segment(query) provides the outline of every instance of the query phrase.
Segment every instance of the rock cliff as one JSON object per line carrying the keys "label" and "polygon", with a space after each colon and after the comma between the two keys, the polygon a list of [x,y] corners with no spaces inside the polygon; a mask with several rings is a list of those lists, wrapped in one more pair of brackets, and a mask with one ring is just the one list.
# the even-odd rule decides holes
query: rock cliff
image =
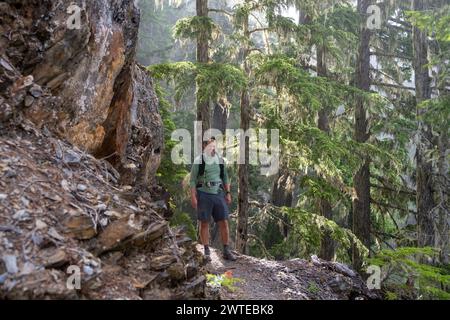
{"label": "rock cliff", "polygon": [[20,113],[40,128],[47,128],[82,149],[99,157],[108,159],[120,171],[124,184],[148,185],[158,168],[163,141],[161,119],[157,111],[158,102],[152,87],[152,80],[142,68],[136,64],[135,59],[139,21],[139,10],[133,0],[111,1],[57,1],[45,0],[41,1],[8,1],[0,3],[0,53],[1,61],[0,86],[1,120],[6,120]]}

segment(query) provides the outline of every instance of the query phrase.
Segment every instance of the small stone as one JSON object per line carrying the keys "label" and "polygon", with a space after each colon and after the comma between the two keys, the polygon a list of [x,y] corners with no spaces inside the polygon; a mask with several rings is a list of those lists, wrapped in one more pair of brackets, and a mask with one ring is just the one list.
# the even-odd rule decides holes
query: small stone
{"label": "small stone", "polygon": [[57,268],[62,266],[68,263],[68,257],[65,251],[61,249],[57,249],[56,251],[52,252],[49,254],[47,254],[47,256],[44,260],[44,266],[47,268]]}
{"label": "small stone", "polygon": [[36,270],[36,266],[32,263],[30,262],[26,262],[23,266],[20,273],[22,275],[27,275],[32,273]]}
{"label": "small stone", "polygon": [[[63,200],[59,195],[45,192],[42,192],[42,195],[46,198],[56,202],[61,202]],[[68,189],[68,184],[66,180],[63,180],[61,183],[62,187],[65,188],[64,186],[66,186]],[[67,190],[65,191],[69,191],[71,190]]]}
{"label": "small stone", "polygon": [[79,215],[77,216],[71,216],[66,219],[63,223],[66,229],[65,232],[71,237],[75,238],[79,240],[88,240],[94,237],[97,233],[93,222],[90,216],[83,215]]}
{"label": "small stone", "polygon": [[8,276],[8,273],[3,273],[5,274],[0,275],[0,285],[3,285],[5,282]]}
{"label": "small stone", "polygon": [[29,92],[34,98],[38,98],[42,96],[43,95],[43,91],[41,87],[40,86],[35,84],[30,88]]}
{"label": "small stone", "polygon": [[31,96],[27,95],[25,98],[24,103],[25,107],[27,107],[27,108],[32,106],[35,100],[35,98]]}
{"label": "small stone", "polygon": [[36,222],[36,229],[41,230],[46,229],[48,227],[46,223],[39,219],[37,219]]}
{"label": "small stone", "polygon": [[40,235],[37,233],[33,233],[31,237],[34,245],[39,246],[37,247],[41,247],[44,243],[44,238]]}
{"label": "small stone", "polygon": [[14,91],[18,91],[28,87],[32,85],[34,80],[34,78],[32,75],[28,75],[30,76],[22,77],[16,80],[13,86],[14,87]]}
{"label": "small stone", "polygon": [[0,65],[4,68],[9,71],[13,71],[14,69],[11,65],[10,63],[5,60],[1,58],[0,59]]}
{"label": "small stone", "polygon": [[9,249],[13,249],[14,247],[14,245],[6,238],[1,239],[3,240],[3,243],[2,243],[5,248]]}
{"label": "small stone", "polygon": [[100,218],[100,222],[99,220],[101,226],[104,227],[106,227],[108,224],[108,218],[102,218],[101,220]]}
{"label": "small stone", "polygon": [[9,274],[14,274],[18,273],[19,270],[17,264],[17,257],[14,255],[4,255],[2,259],[5,265],[6,269]]}
{"label": "small stone", "polygon": [[101,252],[105,252],[114,250],[120,246],[126,239],[130,239],[138,230],[137,230],[129,225],[126,220],[122,219],[123,220],[118,220],[109,225],[100,235],[98,240],[99,248]]}
{"label": "small stone", "polygon": [[81,157],[79,154],[72,150],[66,150],[63,155],[63,161],[67,164],[76,164],[80,163],[81,159]]}
{"label": "small stone", "polygon": [[88,264],[95,268],[98,268],[99,267],[99,263],[97,261],[93,260],[89,260],[88,262],[90,263]]}
{"label": "small stone", "polygon": [[64,180],[61,181],[61,184],[62,188],[66,191],[70,191],[70,189],[68,181],[64,179]]}
{"label": "small stone", "polygon": [[98,205],[97,204],[96,209],[100,212],[102,212],[106,210],[107,209],[107,205],[102,203]]}
{"label": "small stone", "polygon": [[92,267],[84,265],[83,268],[83,272],[89,276],[92,276],[94,273],[94,269]]}
{"label": "small stone", "polygon": [[25,197],[21,197],[21,201],[24,206],[27,207],[30,205],[30,201]]}
{"label": "small stone", "polygon": [[6,200],[8,196],[7,195],[7,194],[0,193],[0,201]]}
{"label": "small stone", "polygon": [[13,219],[23,222],[21,221],[27,221],[31,219],[29,213],[25,210],[19,210],[13,215]]}
{"label": "small stone", "polygon": [[48,235],[55,239],[60,241],[64,241],[66,239],[61,235],[52,227],[48,232]]}
{"label": "small stone", "polygon": [[78,184],[77,187],[78,191],[79,191],[83,192],[87,190],[87,186],[83,184]]}

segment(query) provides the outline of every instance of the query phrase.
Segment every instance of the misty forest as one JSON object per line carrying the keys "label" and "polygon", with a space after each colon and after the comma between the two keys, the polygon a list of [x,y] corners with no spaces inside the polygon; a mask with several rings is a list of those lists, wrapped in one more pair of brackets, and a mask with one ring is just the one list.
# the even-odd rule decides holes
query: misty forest
{"label": "misty forest", "polygon": [[[0,2],[0,45],[0,259],[0,298],[178,299],[318,299],[450,300],[449,122],[450,118],[450,0],[140,0],[138,5],[130,1],[75,1],[83,10],[80,31],[51,21],[65,18],[67,12],[48,1],[24,5],[12,0]],[[237,262],[225,262],[220,257],[221,237],[217,224],[210,223],[211,265],[203,261],[196,210],[191,207],[189,180],[194,153],[194,140],[211,128],[226,160],[231,187],[230,221],[230,246],[238,258]],[[251,160],[253,154],[278,142],[276,170],[263,170],[265,165]],[[67,279],[66,267],[75,264],[83,271],[81,290],[52,289]],[[267,132],[267,139],[242,138],[237,132]],[[173,160],[187,141],[190,147],[182,163]],[[36,277],[49,284],[33,288]],[[185,132],[188,138],[180,139],[175,132]],[[229,157],[245,159],[240,164]],[[53,11],[47,20],[41,17]]]}
{"label": "misty forest", "polygon": [[[351,263],[358,271],[365,265],[373,264],[392,269],[385,277],[401,277],[403,270],[411,270],[421,295],[436,294],[448,297],[448,274],[444,265],[448,260],[449,233],[448,174],[449,75],[448,70],[450,30],[449,3],[445,1],[386,1],[380,4],[381,16],[371,18],[367,14],[370,1],[245,1],[203,1],[165,4],[142,1],[143,17],[138,54],[139,62],[147,66],[159,86],[160,104],[167,126],[193,129],[193,121],[203,121],[203,128],[215,128],[225,133],[225,128],[275,128],[281,130],[280,173],[270,177],[261,176],[258,169],[245,164],[233,168],[235,203],[233,218],[236,250],[253,256],[279,260],[306,257],[316,253],[322,259]],[[180,180],[187,174],[185,166],[167,168],[170,164],[159,169],[161,177],[174,196],[176,220],[191,225],[186,193],[179,193]],[[400,297],[402,282],[394,280],[387,294]],[[441,277],[443,287],[430,284]],[[164,160],[170,161],[169,147]]]}

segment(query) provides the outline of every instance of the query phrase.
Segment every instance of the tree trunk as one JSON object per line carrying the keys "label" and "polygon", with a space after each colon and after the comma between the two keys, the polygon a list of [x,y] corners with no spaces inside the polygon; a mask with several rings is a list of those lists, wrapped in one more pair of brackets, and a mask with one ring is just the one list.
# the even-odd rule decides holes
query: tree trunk
{"label": "tree trunk", "polygon": [[[334,251],[335,245],[333,240],[331,236],[328,232],[324,232],[326,233],[322,236],[319,257],[325,260],[331,261],[334,257]],[[317,72],[318,76],[323,77],[327,77],[327,70],[326,61],[325,57],[326,53],[324,46],[318,46],[317,53]],[[326,105],[319,111],[318,124],[318,128],[322,131],[330,134],[329,116],[328,111]],[[325,198],[321,198],[318,202],[319,209],[321,215],[330,220],[332,220],[333,216],[332,207],[329,201]]]}
{"label": "tree trunk", "polygon": [[[431,217],[432,210],[435,206],[433,195],[432,176],[432,164],[426,158],[426,152],[429,148],[428,146],[432,138],[431,128],[419,118],[425,111],[420,109],[419,104],[422,102],[431,98],[431,79],[429,75],[428,64],[428,46],[427,33],[415,27],[413,29],[413,47],[414,55],[413,62],[415,73],[416,101],[417,105],[418,127],[418,134],[416,154],[416,179],[417,197],[416,195],[418,226],[418,244],[420,247],[427,246],[435,246],[435,235],[432,215]],[[413,10],[422,11],[426,9],[424,0],[413,0]]]}
{"label": "tree trunk", "polygon": [[[238,214],[236,234],[236,250],[241,253],[246,253],[247,249],[248,231],[248,219],[249,177],[249,140],[247,136],[244,141],[241,136],[240,143],[240,156],[244,163],[238,165],[239,186],[238,205]],[[241,124],[240,126],[244,133],[250,128],[250,96],[248,88],[244,88],[241,97],[240,105],[241,109]],[[246,44],[243,49],[243,64],[245,75],[250,75],[250,68],[247,59],[249,51],[248,45]],[[248,15],[243,19],[243,31],[245,39],[250,39],[249,24],[249,18]]]}
{"label": "tree trunk", "polygon": [[[450,189],[450,183],[448,176],[449,168],[450,164],[448,160],[450,155],[449,142],[449,132],[447,126],[440,129],[438,141],[439,159],[437,165],[437,170],[438,174],[435,183],[435,197],[438,220],[436,224],[436,246],[441,249],[440,255],[440,259],[443,264],[449,264],[450,255],[450,224],[447,219],[450,215],[450,207],[449,198],[447,194]],[[447,89],[446,85],[446,81],[441,81],[441,85],[439,87],[439,96],[450,96],[450,89]],[[438,66],[437,78],[443,78],[446,71],[445,66]],[[442,54],[440,47],[435,54]]]}
{"label": "tree trunk", "polygon": [[218,130],[224,134],[226,133],[227,126],[229,114],[229,108],[227,107],[227,103],[224,98],[219,100],[219,102],[214,103],[213,122],[213,128]]}
{"label": "tree trunk", "polygon": [[[203,139],[203,133],[211,127],[210,124],[211,123],[210,118],[209,101],[202,101],[199,97],[199,92],[200,88],[197,82],[196,95],[197,121],[202,122],[202,128],[203,132],[201,137],[196,137],[199,139]],[[209,59],[209,51],[208,34],[207,30],[202,30],[199,35],[197,39],[197,47],[196,58],[198,63],[208,63]],[[198,17],[208,17],[208,0],[196,0],[196,9]]]}
{"label": "tree trunk", "polygon": [[449,189],[448,177],[449,167],[448,159],[450,154],[449,145],[449,138],[447,130],[443,130],[440,135],[438,144],[439,144],[438,176],[436,190],[437,188],[436,197],[440,203],[436,208],[437,212],[436,235],[436,242],[435,246],[440,248],[441,250],[440,258],[442,263],[449,264],[450,242],[450,226],[448,220],[450,215],[449,204],[449,199],[447,193]]}
{"label": "tree trunk", "polygon": [[[362,165],[356,173],[354,177],[354,185],[356,196],[353,202],[353,232],[362,242],[366,247],[370,249],[371,242],[370,229],[371,231],[370,202],[370,158],[366,154]],[[370,44],[371,32],[366,26],[366,21],[364,18],[360,33],[360,44],[357,64],[356,81],[356,85],[360,90],[370,91]],[[355,112],[355,140],[360,143],[366,143],[370,135],[366,110],[363,97],[359,96],[357,98]],[[353,251],[353,267],[358,270],[362,267],[362,257],[360,252],[354,246]],[[367,9],[371,2],[370,0],[358,0],[358,11],[362,17],[367,17]]]}
{"label": "tree trunk", "polygon": [[[279,207],[292,207],[294,198],[293,194],[295,187],[294,178],[290,175],[288,170],[282,169],[279,173],[277,178],[274,184],[272,194],[272,205]],[[289,232],[287,220],[286,221],[284,217],[283,230],[283,237],[287,239]]]}

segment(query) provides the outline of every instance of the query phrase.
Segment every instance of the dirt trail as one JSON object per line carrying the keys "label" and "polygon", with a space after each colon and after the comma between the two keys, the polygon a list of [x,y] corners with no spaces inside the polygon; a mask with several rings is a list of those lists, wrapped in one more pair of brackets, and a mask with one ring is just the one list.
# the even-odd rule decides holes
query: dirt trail
{"label": "dirt trail", "polygon": [[[326,262],[314,257],[309,261],[298,259],[287,261],[272,261],[241,255],[236,262],[225,261],[222,257],[221,251],[212,249],[211,262],[207,266],[208,273],[219,275],[231,270],[233,277],[243,280],[236,284],[236,291],[231,291],[223,287],[220,291],[220,298],[224,300],[239,300],[243,299],[252,300],[321,300],[376,299],[376,294],[369,291],[360,277],[345,265],[337,263]],[[202,251],[201,246],[197,246],[198,251]]]}

